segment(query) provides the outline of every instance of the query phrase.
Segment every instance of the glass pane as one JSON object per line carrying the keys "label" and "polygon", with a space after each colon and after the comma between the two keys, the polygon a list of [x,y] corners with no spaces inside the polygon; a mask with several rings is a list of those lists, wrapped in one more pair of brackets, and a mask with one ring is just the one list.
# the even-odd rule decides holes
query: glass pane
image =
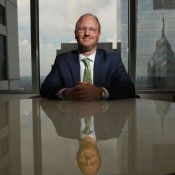
{"label": "glass pane", "polygon": [[[174,90],[175,86],[175,27],[175,22],[174,24],[175,16],[175,8],[174,1],[170,0],[165,2],[161,0],[138,0],[137,15],[137,62],[136,67],[137,89],[146,89],[169,90]],[[171,3],[171,9],[169,8]]]}
{"label": "glass pane", "polygon": [[[117,10],[120,6],[119,0],[115,1],[116,0],[103,1],[99,0],[95,1],[81,1],[76,0],[72,1],[68,0],[61,0],[50,3],[50,0],[41,1],[43,0],[39,1],[40,36],[40,62],[41,80],[41,84],[46,75],[50,72],[52,64],[53,64],[57,53],[65,52],[69,50],[73,50],[76,46],[76,41],[74,36],[74,32],[75,24],[79,17],[83,14],[88,12],[93,14],[98,17],[101,24],[102,31],[99,43],[103,43],[100,47],[108,47],[109,50],[117,49],[118,52],[120,52],[121,44],[121,36],[118,36],[118,18],[121,17],[117,12]],[[125,22],[125,26],[127,25]]]}
{"label": "glass pane", "polygon": [[117,45],[120,49],[122,59],[125,66],[128,71],[128,0],[117,0],[117,5],[118,3],[117,8]]}
{"label": "glass pane", "polygon": [[18,3],[18,20],[19,38],[19,51],[20,69],[20,75],[21,89],[24,90],[31,90],[32,88],[32,82],[31,63],[31,46],[30,21],[30,0],[19,0]]}

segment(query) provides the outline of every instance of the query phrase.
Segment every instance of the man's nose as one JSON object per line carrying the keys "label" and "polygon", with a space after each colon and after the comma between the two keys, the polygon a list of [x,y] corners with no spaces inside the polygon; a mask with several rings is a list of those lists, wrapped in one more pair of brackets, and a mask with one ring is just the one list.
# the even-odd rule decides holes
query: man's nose
{"label": "man's nose", "polygon": [[90,32],[88,28],[87,27],[84,31],[84,35],[86,35],[86,36],[90,34]]}
{"label": "man's nose", "polygon": [[86,163],[87,165],[91,165],[91,158],[86,158]]}
{"label": "man's nose", "polygon": [[86,160],[91,160],[91,156],[88,155],[84,158],[86,158]]}

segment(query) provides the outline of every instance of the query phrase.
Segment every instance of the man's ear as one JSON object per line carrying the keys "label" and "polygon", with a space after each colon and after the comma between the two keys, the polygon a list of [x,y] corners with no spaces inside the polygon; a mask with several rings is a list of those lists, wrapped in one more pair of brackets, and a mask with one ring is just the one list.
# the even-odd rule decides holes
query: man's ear
{"label": "man's ear", "polygon": [[74,31],[75,38],[76,40],[76,34],[77,36],[76,28]]}

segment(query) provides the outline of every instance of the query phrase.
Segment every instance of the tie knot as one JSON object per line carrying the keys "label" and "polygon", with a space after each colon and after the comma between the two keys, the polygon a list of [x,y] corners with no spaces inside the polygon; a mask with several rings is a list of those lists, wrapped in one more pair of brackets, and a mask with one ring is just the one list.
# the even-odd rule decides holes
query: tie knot
{"label": "tie knot", "polygon": [[83,60],[82,58],[83,64],[84,62],[85,67],[88,67],[90,63],[91,60],[88,58],[84,58]]}

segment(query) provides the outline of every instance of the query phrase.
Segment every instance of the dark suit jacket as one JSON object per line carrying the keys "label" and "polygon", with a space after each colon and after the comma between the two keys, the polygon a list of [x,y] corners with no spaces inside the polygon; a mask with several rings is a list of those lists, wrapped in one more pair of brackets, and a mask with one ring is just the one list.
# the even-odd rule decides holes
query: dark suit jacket
{"label": "dark suit jacket", "polygon": [[[93,74],[94,84],[98,87],[105,87],[109,92],[111,96],[110,99],[118,99],[122,98],[135,97],[135,88],[131,80],[126,71],[119,54],[112,52],[108,52],[99,48],[96,53],[94,65],[94,76]],[[48,98],[54,98],[56,93],[63,88],[71,88],[77,85],[80,80],[80,68],[78,50],[73,51],[61,54],[56,57],[54,65],[53,64],[52,69],[41,86],[40,93],[41,97]]]}
{"label": "dark suit jacket", "polygon": [[[133,117],[134,116],[135,108],[135,99],[130,99],[129,100],[106,101],[89,102],[94,104],[91,105],[97,106],[96,105],[96,103],[100,103],[101,106],[108,106],[108,108],[104,111],[100,111],[96,112],[91,109],[92,113],[94,117],[94,127],[97,139],[98,140],[106,140],[119,137],[126,122],[129,117]],[[61,107],[66,106],[70,106],[69,102],[70,103],[75,103],[77,102],[62,101],[58,101],[45,99],[41,99],[40,103],[43,111],[44,111],[46,115],[50,118],[54,125],[58,135],[67,138],[75,139],[79,139],[80,137],[81,119],[82,112],[78,112],[80,107],[84,106],[88,105],[84,102],[76,106],[76,105],[72,108],[66,108],[66,110]]]}

